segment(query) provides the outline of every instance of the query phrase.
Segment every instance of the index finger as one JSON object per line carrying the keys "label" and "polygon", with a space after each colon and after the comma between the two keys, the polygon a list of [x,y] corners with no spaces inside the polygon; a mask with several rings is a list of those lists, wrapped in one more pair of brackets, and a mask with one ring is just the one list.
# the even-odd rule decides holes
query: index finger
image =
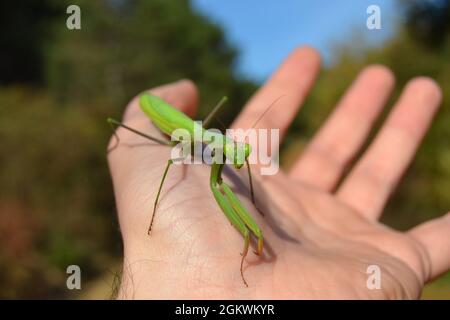
{"label": "index finger", "polygon": [[[320,65],[320,58],[318,53],[315,49],[307,47],[301,47],[292,52],[272,76],[255,94],[246,105],[244,109],[232,125],[232,128],[249,129],[253,126],[260,116],[263,115],[256,127],[269,129],[274,128],[280,129],[280,137],[282,137],[293,119],[297,113],[299,107],[302,103],[310,90],[318,73]],[[283,95],[283,98],[276,102],[277,105],[264,113],[269,106]]]}

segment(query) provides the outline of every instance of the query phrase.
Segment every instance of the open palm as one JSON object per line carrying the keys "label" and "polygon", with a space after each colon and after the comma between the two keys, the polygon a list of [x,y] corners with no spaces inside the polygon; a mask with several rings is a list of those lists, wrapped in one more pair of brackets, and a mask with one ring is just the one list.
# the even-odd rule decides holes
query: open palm
{"label": "open palm", "polygon": [[[239,269],[243,238],[230,224],[219,208],[209,188],[209,167],[205,165],[176,165],[170,169],[158,206],[151,236],[146,235],[157,190],[170,153],[170,148],[150,142],[124,129],[119,129],[120,146],[108,155],[114,186],[120,225],[124,243],[124,266],[119,298],[205,298],[260,299],[303,298],[418,298],[424,283],[450,268],[450,215],[431,221],[406,232],[398,232],[377,222],[387,200],[410,162],[437,109],[441,99],[440,88],[430,79],[422,77],[411,80],[372,144],[337,188],[347,166],[354,158],[365,141],[372,125],[381,111],[395,83],[391,72],[383,66],[369,66],[363,70],[340,101],[330,117],[289,172],[280,172],[273,176],[259,176],[253,167],[256,201],[266,216],[260,216],[251,203],[245,173],[225,172],[225,176],[262,228],[265,239],[265,251],[261,257],[249,254],[243,267],[249,287],[245,287],[240,276]],[[278,128],[283,136],[313,83],[319,68],[318,54],[312,48],[301,48],[294,51],[249,102],[233,124],[233,128],[250,128],[271,102],[283,95],[276,108],[271,109],[258,124],[258,128]],[[190,81],[182,81],[150,90],[192,117],[195,112],[198,97],[195,87]],[[123,120],[127,125],[154,136],[163,137],[139,109],[135,98],[127,108]],[[380,289],[368,285],[369,272],[380,270]]]}

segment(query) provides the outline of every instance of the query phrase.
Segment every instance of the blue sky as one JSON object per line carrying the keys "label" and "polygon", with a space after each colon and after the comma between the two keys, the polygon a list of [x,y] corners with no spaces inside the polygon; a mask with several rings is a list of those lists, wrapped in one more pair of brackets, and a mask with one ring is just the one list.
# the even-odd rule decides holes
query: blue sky
{"label": "blue sky", "polygon": [[[236,67],[237,73],[253,80],[260,81],[267,77],[290,51],[298,45],[305,44],[313,46],[321,52],[325,63],[332,61],[334,47],[338,44],[348,42],[353,39],[352,34],[357,33],[369,45],[376,45],[392,36],[395,32],[398,15],[398,2],[394,0],[341,0],[335,1],[317,0],[313,1],[295,0],[192,0],[193,4],[196,10],[207,16],[224,29],[228,40],[239,49],[240,54]],[[378,5],[381,10],[381,30],[368,30],[366,26],[367,12],[367,7],[373,4]]]}

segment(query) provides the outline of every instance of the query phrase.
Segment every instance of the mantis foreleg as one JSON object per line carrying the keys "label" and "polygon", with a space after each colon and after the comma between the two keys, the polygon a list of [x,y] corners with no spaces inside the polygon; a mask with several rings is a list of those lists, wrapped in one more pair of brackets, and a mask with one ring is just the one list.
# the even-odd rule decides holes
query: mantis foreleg
{"label": "mantis foreleg", "polygon": [[225,195],[231,204],[234,210],[242,221],[244,222],[247,228],[251,230],[254,235],[258,238],[258,247],[256,252],[259,256],[262,252],[263,248],[263,238],[262,231],[252,217],[241,203],[240,201],[231,189],[225,182],[221,181],[219,184]]}
{"label": "mantis foreleg", "polygon": [[250,237],[249,230],[258,238],[258,245],[257,254],[261,254],[263,247],[263,237],[262,232],[252,217],[241,203],[237,197],[226,183],[222,181],[221,174],[224,164],[213,164],[212,166],[210,182],[211,188],[215,198],[224,213],[237,230],[244,236],[244,248],[241,261],[241,275],[245,285],[248,286],[244,278],[242,269],[243,267],[243,263],[248,251]]}
{"label": "mantis foreleg", "polygon": [[248,286],[243,274],[243,263],[245,258],[247,254],[250,240],[250,235],[249,231],[244,222],[240,219],[239,215],[235,212],[232,206],[229,202],[227,198],[223,195],[219,188],[219,184],[217,183],[217,179],[213,178],[211,180],[211,189],[216,200],[222,210],[232,224],[244,237],[244,248],[242,254],[240,269],[242,279],[245,285]]}
{"label": "mantis foreleg", "polygon": [[255,207],[259,213],[263,216],[264,216],[264,214],[259,208],[256,203],[255,197],[254,195],[254,191],[252,177],[251,171],[250,164],[247,157],[246,162],[247,170],[248,172],[250,189],[251,197],[252,202]]}

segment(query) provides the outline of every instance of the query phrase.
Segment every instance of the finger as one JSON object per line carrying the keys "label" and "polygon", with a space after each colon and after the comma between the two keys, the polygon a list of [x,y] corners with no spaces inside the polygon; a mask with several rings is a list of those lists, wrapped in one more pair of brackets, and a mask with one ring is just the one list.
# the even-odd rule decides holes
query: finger
{"label": "finger", "polygon": [[[255,121],[264,114],[256,126],[259,128],[279,128],[281,138],[296,114],[299,107],[304,100],[312,85],[318,73],[320,65],[320,57],[316,50],[308,47],[301,47],[292,52],[272,76],[256,93],[247,104],[244,109],[232,125],[232,128],[237,128],[248,129],[255,125]],[[265,114],[268,107],[278,99],[281,99]]]}
{"label": "finger", "polygon": [[[178,81],[153,88],[147,91],[152,94],[161,98],[167,102],[190,116],[194,116],[198,101],[198,92],[195,85],[191,80],[183,79]],[[139,104],[139,96],[136,96],[128,105],[125,110],[123,120],[124,122],[141,117],[145,117],[145,114],[141,110]]]}
{"label": "finger", "polygon": [[366,68],[360,73],[327,121],[309,144],[305,151],[290,171],[290,176],[294,179],[301,181],[325,190],[331,190],[335,187],[347,165],[351,161],[363,144],[374,122],[381,111],[394,85],[394,77],[391,71],[383,66],[375,65]]}
{"label": "finger", "polygon": [[450,213],[448,213],[442,217],[426,222],[416,227],[409,231],[410,235],[422,244],[426,251],[430,266],[430,275],[428,281],[436,277],[450,269]]}
{"label": "finger", "polygon": [[410,163],[439,106],[442,95],[439,86],[432,80],[425,77],[418,77],[408,83],[399,100],[372,144],[344,181],[337,193],[337,197],[371,219],[377,219],[380,215],[383,208],[389,196],[396,186],[400,178]]}

